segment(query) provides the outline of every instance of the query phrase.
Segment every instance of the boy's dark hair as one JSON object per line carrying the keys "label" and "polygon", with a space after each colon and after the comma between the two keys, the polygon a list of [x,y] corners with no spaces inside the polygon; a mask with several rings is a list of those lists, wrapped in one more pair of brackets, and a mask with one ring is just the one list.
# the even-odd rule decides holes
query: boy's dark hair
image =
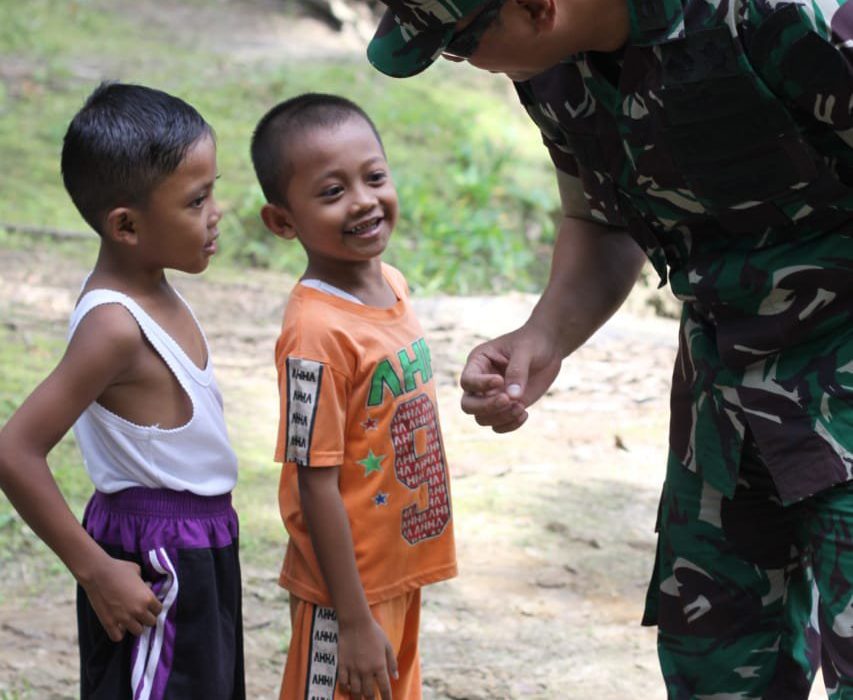
{"label": "boy's dark hair", "polygon": [[297,139],[309,130],[334,128],[355,117],[363,119],[369,126],[384,150],[377,128],[364,110],[353,102],[341,96],[319,93],[305,93],[281,102],[268,111],[260,120],[253,134],[251,145],[251,156],[258,181],[268,202],[287,206],[286,191],[293,173],[289,147]]}
{"label": "boy's dark hair", "polygon": [[109,211],[119,206],[144,206],[152,190],[177,168],[189,149],[204,135],[213,135],[212,129],[194,108],[182,100],[159,90],[131,84],[104,82],[96,88],[70,123],[64,139],[61,160],[62,175],[66,189],[83,218],[100,234]]}

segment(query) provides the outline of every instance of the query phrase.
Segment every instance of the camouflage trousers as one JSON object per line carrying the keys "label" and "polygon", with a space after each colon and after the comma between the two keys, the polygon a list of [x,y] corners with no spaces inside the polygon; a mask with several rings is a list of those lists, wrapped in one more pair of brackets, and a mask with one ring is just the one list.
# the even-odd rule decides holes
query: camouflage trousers
{"label": "camouflage trousers", "polygon": [[818,667],[822,667],[829,698],[853,700],[853,482],[828,490],[784,508],[753,442],[748,439],[735,494],[730,500],[671,458],[661,502],[657,558],[647,597],[644,624],[658,625],[658,652],[669,700],[805,700]]}

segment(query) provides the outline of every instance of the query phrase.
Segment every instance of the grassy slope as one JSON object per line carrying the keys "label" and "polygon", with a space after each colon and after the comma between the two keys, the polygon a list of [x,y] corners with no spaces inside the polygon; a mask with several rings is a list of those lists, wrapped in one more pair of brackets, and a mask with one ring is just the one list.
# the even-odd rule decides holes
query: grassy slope
{"label": "grassy slope", "polygon": [[[207,32],[172,19],[169,13],[146,12],[144,22],[136,21],[135,4],[124,0],[78,0],[70,2],[0,0],[0,79],[0,175],[0,222],[78,229],[82,225],[62,189],[56,162],[67,121],[99,79],[117,79],[154,85],[181,96],[199,108],[217,131],[221,174],[218,193],[228,212],[222,226],[226,253],[236,259],[296,270],[302,261],[296,246],[285,247],[264,233],[256,216],[261,200],[248,157],[248,141],[256,120],[277,101],[304,91],[338,92],[366,107],[383,135],[403,202],[398,245],[389,252],[389,260],[402,266],[417,287],[464,292],[521,285],[530,287],[540,275],[556,196],[544,149],[506,81],[445,62],[413,80],[390,80],[371,68],[361,55],[350,60],[296,62],[284,53],[251,60],[235,57],[221,46],[230,36],[212,11],[218,3],[182,0],[179,6],[203,9]],[[219,1],[233,12],[242,3]]]}
{"label": "grassy slope", "polygon": [[[513,261],[522,255],[499,237],[495,226],[506,223],[506,214],[486,205],[515,190],[529,200],[546,197],[551,184],[543,148],[505,83],[454,66],[442,65],[413,81],[393,81],[380,76],[363,61],[296,64],[281,57],[250,64],[232,61],[201,33],[170,25],[164,15],[159,26],[134,21],[134,2],[81,0],[69,2],[0,0],[0,213],[0,222],[76,230],[85,228],[62,188],[57,161],[66,124],[98,80],[118,79],[158,86],[195,104],[217,130],[222,178],[217,188],[227,213],[221,226],[225,251],[238,240],[244,251],[252,247],[267,262],[279,255],[287,266],[287,256],[267,245],[274,240],[248,232],[259,196],[248,158],[248,141],[255,121],[276,101],[309,89],[341,93],[363,104],[381,128],[411,227],[446,227],[431,238],[401,227],[395,242],[401,254],[395,259],[422,288],[468,288],[477,281],[488,287],[492,273],[477,258],[486,253],[504,262],[504,276],[513,276]],[[29,329],[24,333],[8,322],[0,327],[0,426],[60,357],[63,346],[63,328]],[[58,580],[59,567],[0,495],[0,567],[12,567],[34,597]],[[238,501],[245,505],[256,502],[269,490],[268,446],[250,428],[235,421],[233,436],[243,467]],[[74,511],[79,515],[90,490],[70,435],[51,455],[53,470]],[[281,543],[277,514],[242,508],[244,550],[260,558],[271,542]],[[461,236],[442,220],[454,212],[458,222],[489,216],[478,235]],[[61,254],[94,258],[95,240],[61,245]],[[0,255],[12,248],[40,245],[0,232]],[[205,6],[208,13],[217,3],[183,0],[179,5]],[[441,197],[448,191],[455,197],[451,207]],[[10,311],[0,299],[0,317]],[[227,36],[227,28],[218,27],[218,36]]]}

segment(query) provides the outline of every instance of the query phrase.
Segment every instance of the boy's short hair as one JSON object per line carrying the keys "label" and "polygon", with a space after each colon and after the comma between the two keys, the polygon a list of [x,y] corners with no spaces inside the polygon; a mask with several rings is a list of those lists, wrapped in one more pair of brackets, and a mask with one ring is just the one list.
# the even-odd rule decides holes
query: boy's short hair
{"label": "boy's short hair", "polygon": [[376,126],[363,109],[353,102],[341,96],[319,93],[305,93],[284,101],[273,107],[260,120],[253,134],[251,145],[251,156],[258,180],[267,201],[274,204],[287,205],[286,193],[293,171],[289,146],[309,130],[334,128],[353,118],[361,118],[368,124],[379,142],[380,148],[384,148]]}
{"label": "boy's short hair", "polygon": [[212,129],[195,108],[182,100],[159,90],[137,85],[105,81],[95,89],[72,120],[64,138],[61,160],[62,177],[67,191],[81,215],[94,230],[101,235],[106,215],[117,206],[144,206],[152,190],[178,167],[189,149],[204,135],[214,136]]}

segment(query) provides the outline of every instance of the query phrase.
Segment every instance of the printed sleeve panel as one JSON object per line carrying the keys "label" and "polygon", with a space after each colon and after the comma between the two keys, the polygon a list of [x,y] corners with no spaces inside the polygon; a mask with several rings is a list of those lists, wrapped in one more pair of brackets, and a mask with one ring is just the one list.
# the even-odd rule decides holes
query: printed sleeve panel
{"label": "printed sleeve panel", "polygon": [[343,460],[347,397],[346,382],[328,365],[315,360],[291,356],[286,359],[280,387],[282,423],[279,448],[283,453],[282,461],[291,462],[303,466],[315,466],[322,467],[340,465]]}

